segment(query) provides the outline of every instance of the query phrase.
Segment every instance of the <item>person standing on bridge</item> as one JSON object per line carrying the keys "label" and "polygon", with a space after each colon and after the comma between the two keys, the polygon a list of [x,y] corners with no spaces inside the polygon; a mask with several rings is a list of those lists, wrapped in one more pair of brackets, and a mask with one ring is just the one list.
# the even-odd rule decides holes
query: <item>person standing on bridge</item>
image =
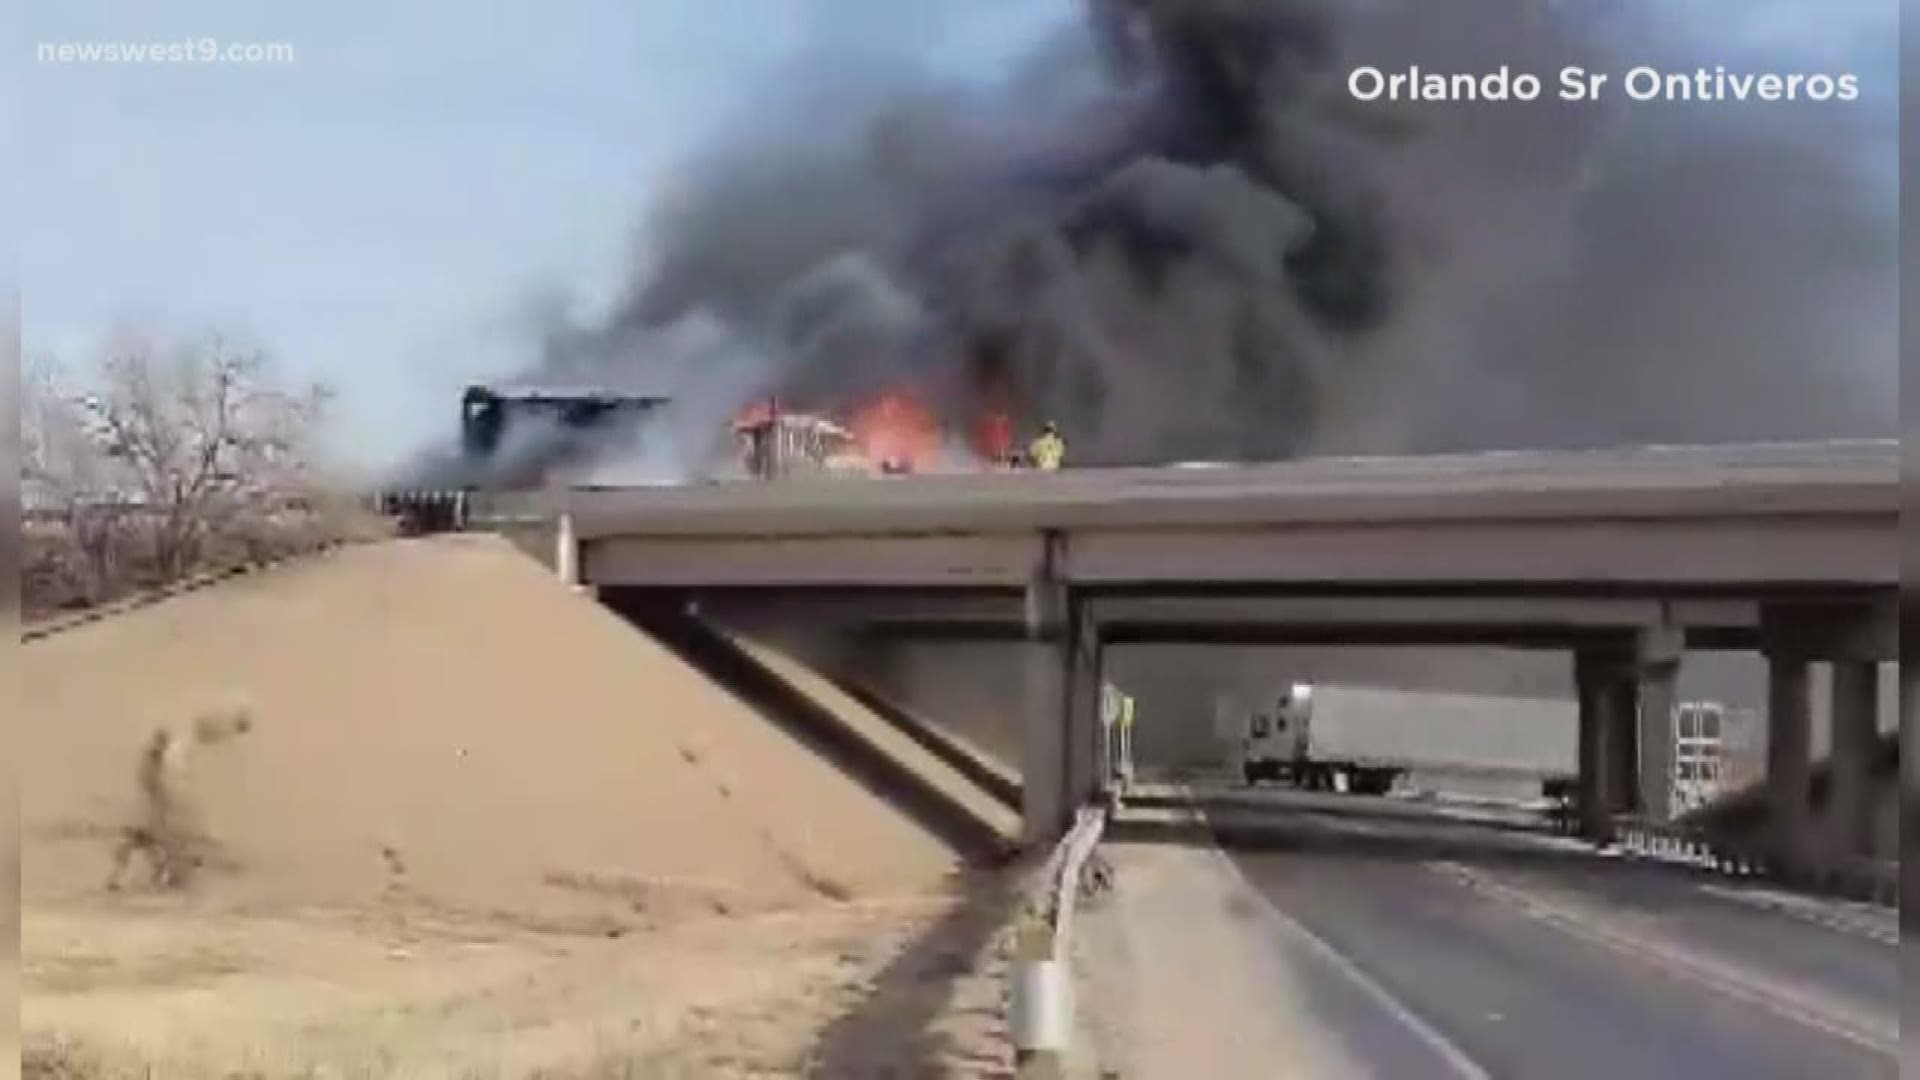
{"label": "person standing on bridge", "polygon": [[1058,470],[1063,464],[1066,448],[1064,441],[1058,432],[1057,425],[1049,419],[1042,426],[1041,434],[1033,440],[1029,450],[1030,457],[1035,468],[1047,471]]}

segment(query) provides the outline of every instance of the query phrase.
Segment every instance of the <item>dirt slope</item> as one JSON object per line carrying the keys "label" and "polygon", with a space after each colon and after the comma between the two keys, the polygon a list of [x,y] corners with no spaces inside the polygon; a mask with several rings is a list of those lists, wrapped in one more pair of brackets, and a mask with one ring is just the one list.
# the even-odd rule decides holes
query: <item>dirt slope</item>
{"label": "dirt slope", "polygon": [[925,891],[954,869],[952,850],[597,605],[570,593],[504,541],[475,536],[373,544],[194,594],[27,645],[24,656],[23,887],[31,904],[99,894],[115,832],[137,816],[135,761],[156,725],[189,723],[195,712],[240,694],[256,719],[246,736],[198,750],[190,772],[192,797],[232,867],[202,884],[206,903],[260,907],[377,901],[402,895],[465,911],[506,912],[527,923],[651,920],[690,908],[748,910],[831,896]]}

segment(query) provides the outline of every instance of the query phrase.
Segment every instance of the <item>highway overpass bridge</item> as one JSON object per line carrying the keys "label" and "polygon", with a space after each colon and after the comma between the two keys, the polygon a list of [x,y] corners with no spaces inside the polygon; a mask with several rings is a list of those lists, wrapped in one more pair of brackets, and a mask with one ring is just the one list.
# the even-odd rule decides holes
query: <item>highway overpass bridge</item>
{"label": "highway overpass bridge", "polygon": [[[1018,639],[1027,645],[1022,800],[1030,837],[1051,837],[1097,785],[1095,697],[1104,645],[1143,641],[1497,645],[1568,650],[1576,654],[1581,710],[1581,784],[1588,832],[1604,836],[1614,813],[1665,805],[1674,673],[1687,649],[1753,649],[1768,655],[1771,847],[1782,869],[1812,867],[1825,845],[1808,803],[1810,664],[1834,664],[1835,784],[1865,790],[1876,713],[1874,664],[1897,660],[1899,444],[1860,442],[1322,460],[1255,466],[1102,470],[566,491],[561,497],[564,570],[619,609],[694,608],[737,621]],[[1837,814],[1867,800],[1842,794]]]}

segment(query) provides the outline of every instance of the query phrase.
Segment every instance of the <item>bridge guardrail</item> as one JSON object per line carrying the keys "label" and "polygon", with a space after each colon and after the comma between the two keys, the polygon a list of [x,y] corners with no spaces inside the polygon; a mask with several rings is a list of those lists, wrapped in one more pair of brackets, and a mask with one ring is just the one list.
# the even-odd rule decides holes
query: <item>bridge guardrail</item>
{"label": "bridge guardrail", "polygon": [[564,516],[564,507],[538,493],[490,491],[448,488],[400,488],[383,490],[370,497],[368,504],[371,511],[396,521],[405,532],[415,535],[447,532],[484,531],[517,526],[551,526]]}
{"label": "bridge guardrail", "polygon": [[1810,869],[1787,872],[1760,843],[1716,836],[1701,827],[1652,821],[1631,816],[1614,818],[1615,834],[1620,847],[1635,854],[1690,863],[1734,876],[1765,878],[1850,898],[1897,906],[1900,901],[1899,865],[1894,861],[1852,856]]}
{"label": "bridge guardrail", "polygon": [[1107,818],[1105,807],[1091,806],[1080,810],[1070,831],[1053,849],[1028,900],[1016,935],[1008,1007],[1017,1074],[1020,1080],[1056,1080],[1063,1075],[1074,1023],[1070,972],[1071,936],[1075,907],[1085,885],[1090,859],[1103,834]]}
{"label": "bridge guardrail", "polygon": [[372,500],[374,512],[398,521],[403,533],[411,535],[466,531],[472,518],[473,512],[471,493],[460,489],[395,489],[379,492]]}

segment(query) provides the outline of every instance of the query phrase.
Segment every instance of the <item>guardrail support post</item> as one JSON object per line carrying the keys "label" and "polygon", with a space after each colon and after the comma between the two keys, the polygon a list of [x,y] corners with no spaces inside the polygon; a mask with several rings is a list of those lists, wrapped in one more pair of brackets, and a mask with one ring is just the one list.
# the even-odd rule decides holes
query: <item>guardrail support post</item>
{"label": "guardrail support post", "polygon": [[556,528],[556,571],[563,584],[575,588],[580,587],[579,544],[571,514],[563,511],[558,516]]}
{"label": "guardrail support post", "polygon": [[1014,948],[1014,980],[1012,985],[1010,1026],[1014,1047],[1016,1072],[1019,1080],[1061,1080],[1064,1075],[1064,1060],[1071,1023],[1071,989],[1063,959],[1055,955],[1054,929],[1040,919],[1018,930]]}

